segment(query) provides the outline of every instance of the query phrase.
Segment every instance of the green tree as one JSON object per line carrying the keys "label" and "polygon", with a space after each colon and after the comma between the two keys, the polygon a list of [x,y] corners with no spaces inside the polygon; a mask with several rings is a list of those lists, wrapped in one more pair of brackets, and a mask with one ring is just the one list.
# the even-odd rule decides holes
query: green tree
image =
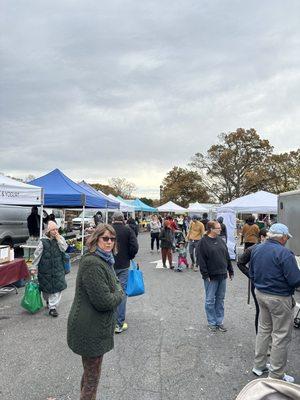
{"label": "green tree", "polygon": [[205,202],[209,201],[209,197],[206,190],[203,185],[201,176],[195,171],[175,166],[173,169],[168,172],[162,183],[161,194],[162,195],[161,202],[164,203],[168,201],[172,201],[184,207],[188,207],[189,203],[198,201],[201,202]]}
{"label": "green tree", "polygon": [[211,146],[205,155],[198,153],[193,157],[190,165],[200,172],[204,185],[212,196],[225,203],[233,199],[250,193],[262,189],[266,184],[268,177],[265,171],[265,165],[272,154],[273,149],[268,140],[262,140],[254,129],[247,130],[240,128],[233,132],[219,135],[219,143]]}

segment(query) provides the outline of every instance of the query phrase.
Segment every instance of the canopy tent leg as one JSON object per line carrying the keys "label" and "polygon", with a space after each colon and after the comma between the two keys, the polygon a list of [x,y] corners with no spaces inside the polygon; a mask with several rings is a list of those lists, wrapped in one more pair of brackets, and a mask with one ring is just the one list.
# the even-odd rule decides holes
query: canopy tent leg
{"label": "canopy tent leg", "polygon": [[83,255],[84,243],[84,237],[85,221],[85,206],[83,206],[82,217],[82,230],[81,247],[81,255]]}
{"label": "canopy tent leg", "polygon": [[41,239],[43,232],[43,204],[41,204],[40,219],[40,231],[39,236]]}

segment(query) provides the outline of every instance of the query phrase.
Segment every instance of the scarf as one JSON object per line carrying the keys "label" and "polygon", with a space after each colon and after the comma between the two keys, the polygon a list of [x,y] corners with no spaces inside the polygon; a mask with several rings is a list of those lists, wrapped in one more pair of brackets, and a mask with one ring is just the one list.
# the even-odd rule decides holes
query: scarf
{"label": "scarf", "polygon": [[95,253],[107,263],[112,267],[114,264],[115,260],[112,252],[106,252],[102,250],[98,247],[97,248]]}

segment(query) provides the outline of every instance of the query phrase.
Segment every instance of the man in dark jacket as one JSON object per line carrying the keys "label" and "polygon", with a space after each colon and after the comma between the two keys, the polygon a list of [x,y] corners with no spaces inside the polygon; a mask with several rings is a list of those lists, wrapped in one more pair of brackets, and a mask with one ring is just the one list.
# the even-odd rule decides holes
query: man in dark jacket
{"label": "man in dark jacket", "polygon": [[29,235],[35,237],[39,237],[40,235],[40,217],[38,213],[38,209],[37,206],[33,206],[31,210],[31,214],[28,216],[27,221],[27,226],[29,231]]}
{"label": "man in dark jacket", "polygon": [[234,273],[226,244],[219,236],[221,229],[220,223],[216,221],[209,221],[207,224],[207,232],[199,242],[196,249],[197,264],[200,266],[200,272],[204,280],[205,292],[206,296],[205,303],[205,307],[208,323],[208,328],[215,333],[218,330],[225,333],[228,330],[223,326],[224,314],[224,303],[226,288],[226,284],[227,274],[232,279]]}
{"label": "man in dark jacket", "polygon": [[[115,272],[121,284],[123,291],[126,292],[127,283],[128,279],[128,270],[130,266],[130,260],[134,259],[134,258],[137,253],[139,248],[136,236],[132,229],[127,225],[124,224],[124,216],[122,212],[116,211],[113,215],[113,223],[112,225],[116,232],[117,240],[117,254],[115,257],[115,262],[114,266]],[[117,308],[117,325],[114,333],[120,333],[126,330],[129,327],[125,321],[127,296],[125,296],[123,300]]]}
{"label": "man in dark jacket", "polygon": [[[271,226],[268,235],[268,239],[262,244],[255,246],[251,252],[250,266],[249,275],[255,286],[255,291],[260,311],[259,318],[258,333],[256,337],[255,357],[254,364],[252,371],[255,375],[260,376],[265,372],[269,372],[269,378],[282,379],[288,382],[294,382],[294,378],[284,373],[287,361],[288,347],[291,340],[293,316],[293,308],[295,304],[293,296],[295,288],[300,286],[300,272],[294,255],[291,250],[284,247],[291,236],[289,232],[288,227],[280,223],[276,223]],[[272,343],[270,358],[270,366],[267,368],[267,356],[270,343]]]}

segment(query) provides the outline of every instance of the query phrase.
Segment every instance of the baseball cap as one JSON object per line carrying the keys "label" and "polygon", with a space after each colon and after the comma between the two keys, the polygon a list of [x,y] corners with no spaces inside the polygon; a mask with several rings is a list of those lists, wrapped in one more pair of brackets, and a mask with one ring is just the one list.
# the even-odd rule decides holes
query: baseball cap
{"label": "baseball cap", "polygon": [[287,226],[281,223],[275,223],[270,227],[269,232],[273,233],[274,234],[279,234],[289,236],[287,237],[292,238],[292,235],[290,234]]}

